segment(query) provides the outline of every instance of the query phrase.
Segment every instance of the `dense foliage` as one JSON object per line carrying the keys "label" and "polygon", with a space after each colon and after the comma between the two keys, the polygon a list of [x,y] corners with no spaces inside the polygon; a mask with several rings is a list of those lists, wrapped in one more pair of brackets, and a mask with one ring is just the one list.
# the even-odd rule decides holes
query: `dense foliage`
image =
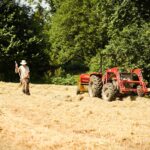
{"label": "dense foliage", "polygon": [[61,4],[56,10],[55,14],[52,16],[51,27],[49,33],[50,43],[52,44],[50,53],[51,55],[51,60],[56,64],[60,64],[66,70],[65,66],[68,66],[68,63],[74,65],[74,62],[77,61],[81,64],[88,68],[92,71],[99,70],[99,58],[101,53],[111,54],[113,53],[116,57],[112,59],[106,56],[103,63],[105,68],[116,66],[119,66],[127,68],[135,68],[139,67],[144,69],[146,79],[150,79],[150,75],[148,73],[150,70],[150,55],[149,57],[150,50],[149,46],[150,42],[149,33],[150,35],[150,14],[149,1],[147,0],[142,1],[138,0],[122,0],[118,1],[112,0],[101,1],[97,0],[64,0],[62,3],[54,1],[55,5]]}
{"label": "dense foliage", "polygon": [[[150,81],[150,46],[150,13],[149,0],[100,0],[46,0],[47,4],[49,4],[50,8],[49,10],[41,8],[40,0],[35,10],[31,12],[31,8],[21,5],[19,5],[13,1],[3,0],[0,4],[0,70],[1,74],[7,75],[10,70],[10,66],[12,66],[14,60],[20,60],[23,58],[27,59],[30,63],[34,76],[39,75],[47,80],[51,78],[50,82],[54,83],[59,81],[59,77],[70,78],[68,74],[76,74],[87,71],[95,71],[99,70],[99,63],[100,54],[112,54],[116,57],[105,57],[103,64],[105,69],[109,67],[118,66],[129,68],[136,68],[138,67],[143,68],[145,78]],[[33,0],[28,0],[32,6]]]}
{"label": "dense foliage", "polygon": [[22,59],[26,59],[31,67],[33,71],[34,74],[38,74],[44,71],[42,67],[46,67],[47,64],[48,66],[48,58],[45,52],[45,45],[44,36],[42,32],[42,25],[36,13],[33,13],[29,7],[24,6],[20,7],[18,4],[13,1],[7,0],[2,0],[4,1],[0,1],[0,79],[5,80],[14,80],[14,63],[15,59],[19,64],[21,60]]}

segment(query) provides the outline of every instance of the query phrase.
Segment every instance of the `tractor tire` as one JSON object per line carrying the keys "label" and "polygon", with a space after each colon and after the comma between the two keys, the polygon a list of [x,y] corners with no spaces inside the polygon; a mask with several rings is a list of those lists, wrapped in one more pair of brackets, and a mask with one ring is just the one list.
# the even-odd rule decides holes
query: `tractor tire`
{"label": "tractor tire", "polygon": [[116,91],[114,85],[111,83],[107,83],[103,85],[102,92],[102,98],[103,100],[112,101],[116,93]]}
{"label": "tractor tire", "polygon": [[139,97],[143,97],[144,95],[144,93],[141,86],[139,86],[141,85],[137,86],[137,94]]}
{"label": "tractor tire", "polygon": [[99,77],[95,75],[92,75],[90,78],[88,89],[89,96],[92,97],[101,97],[102,83],[102,79]]}

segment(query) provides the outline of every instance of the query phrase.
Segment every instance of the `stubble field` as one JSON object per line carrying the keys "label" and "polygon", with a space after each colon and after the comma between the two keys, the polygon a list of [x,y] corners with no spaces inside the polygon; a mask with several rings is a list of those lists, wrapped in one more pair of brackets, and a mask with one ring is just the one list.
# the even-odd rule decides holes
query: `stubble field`
{"label": "stubble field", "polygon": [[87,93],[80,95],[75,95],[76,86],[67,86],[39,84],[31,84],[31,96],[24,95],[17,83],[8,83],[0,82],[0,150],[133,150],[131,149],[139,150],[150,150],[150,99],[135,97],[130,97],[124,98],[122,102],[118,100],[111,102],[107,102],[98,98],[90,98]]}

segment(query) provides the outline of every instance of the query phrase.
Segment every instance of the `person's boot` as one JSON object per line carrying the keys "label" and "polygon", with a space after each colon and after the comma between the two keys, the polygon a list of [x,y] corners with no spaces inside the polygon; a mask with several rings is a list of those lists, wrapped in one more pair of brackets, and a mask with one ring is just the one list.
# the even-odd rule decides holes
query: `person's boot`
{"label": "person's boot", "polygon": [[28,89],[26,92],[26,95],[30,95],[30,93]]}
{"label": "person's boot", "polygon": [[27,92],[26,95],[30,95],[30,92]]}
{"label": "person's boot", "polygon": [[26,93],[24,88],[22,91],[24,94]]}

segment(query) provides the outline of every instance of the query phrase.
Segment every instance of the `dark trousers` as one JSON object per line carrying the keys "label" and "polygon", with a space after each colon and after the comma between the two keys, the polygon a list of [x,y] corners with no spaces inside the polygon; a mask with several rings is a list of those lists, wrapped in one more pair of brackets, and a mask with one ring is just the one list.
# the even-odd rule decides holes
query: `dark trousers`
{"label": "dark trousers", "polygon": [[24,91],[22,92],[28,95],[30,95],[29,86],[29,78],[24,78],[26,79],[22,79],[21,82],[23,87],[22,91]]}

